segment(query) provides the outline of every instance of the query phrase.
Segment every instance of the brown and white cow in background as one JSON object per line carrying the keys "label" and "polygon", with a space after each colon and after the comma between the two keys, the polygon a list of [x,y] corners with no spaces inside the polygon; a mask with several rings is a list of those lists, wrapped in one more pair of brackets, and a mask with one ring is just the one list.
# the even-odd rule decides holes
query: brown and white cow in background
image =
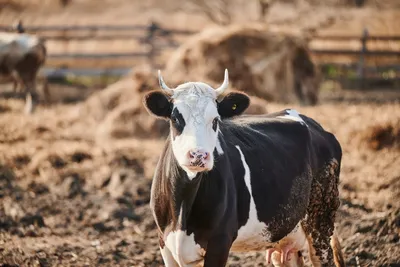
{"label": "brown and white cow in background", "polygon": [[25,113],[32,113],[38,100],[38,95],[36,89],[36,79],[38,71],[45,63],[47,52],[46,47],[43,40],[37,36],[23,33],[18,33],[0,32],[0,76],[2,80],[7,79],[11,79],[14,83],[14,91],[16,90],[19,82],[21,82],[24,88],[26,95]]}

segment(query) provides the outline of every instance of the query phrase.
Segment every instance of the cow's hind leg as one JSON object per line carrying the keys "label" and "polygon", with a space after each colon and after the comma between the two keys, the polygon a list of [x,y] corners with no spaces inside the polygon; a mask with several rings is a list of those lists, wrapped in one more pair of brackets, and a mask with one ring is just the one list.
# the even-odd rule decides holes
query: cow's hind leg
{"label": "cow's hind leg", "polygon": [[339,240],[335,233],[334,234],[331,239],[331,246],[333,250],[334,259],[336,266],[344,267],[345,265],[344,255],[343,254]]}
{"label": "cow's hind leg", "polygon": [[320,173],[314,177],[310,196],[310,203],[307,212],[307,216],[302,224],[307,235],[308,236],[310,257],[313,266],[322,266],[335,267],[333,250],[331,246],[331,238],[334,233],[334,225],[336,213],[340,205],[338,187],[339,179],[340,165],[336,159],[332,159]]}

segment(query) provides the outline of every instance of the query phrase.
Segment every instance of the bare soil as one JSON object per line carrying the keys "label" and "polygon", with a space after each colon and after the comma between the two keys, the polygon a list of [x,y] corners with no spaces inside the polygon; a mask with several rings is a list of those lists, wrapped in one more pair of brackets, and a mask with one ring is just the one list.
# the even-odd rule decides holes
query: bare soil
{"label": "bare soil", "polygon": [[[42,107],[34,115],[27,117],[20,113],[24,101],[16,99],[0,99],[0,124],[1,130],[0,147],[0,262],[6,266],[162,266],[154,222],[148,206],[151,178],[164,138],[104,138],[97,140],[98,123],[93,122],[95,114],[85,113],[83,107],[89,100],[80,104]],[[326,129],[334,133],[342,144],[344,152],[340,186],[341,206],[337,217],[338,233],[349,266],[398,266],[400,262],[400,151],[396,142],[386,142],[382,147],[370,146],[371,138],[379,135],[370,134],[371,128],[396,126],[400,119],[400,92],[378,93],[379,99],[374,93],[346,92],[324,92],[322,104],[312,107],[291,106],[321,122]],[[229,266],[264,266],[264,251],[244,254],[232,254],[229,260]],[[271,103],[266,108],[271,112],[288,107]],[[390,133],[396,133],[393,127]]]}
{"label": "bare soil", "polygon": [[[52,96],[58,101],[70,97],[81,99],[93,93],[89,100],[67,104],[40,105],[35,115],[27,116],[21,113],[24,104],[22,99],[0,98],[0,266],[163,266],[154,224],[148,205],[151,180],[164,138],[134,136],[134,130],[114,139],[104,135],[100,126],[116,103],[107,100],[108,109],[86,107],[101,92],[51,85]],[[398,143],[398,123],[400,119],[400,91],[381,91],[367,92],[334,90],[322,92],[321,103],[314,107],[268,103],[266,111],[271,112],[291,107],[317,120],[328,130],[335,134],[342,145],[344,154],[342,163],[340,191],[341,205],[337,218],[338,233],[348,266],[400,266],[400,151]],[[41,1],[13,0],[0,10],[0,23],[10,23],[19,18],[33,24],[138,23],[146,24],[152,19],[158,19],[170,26],[184,26],[191,29],[200,29],[209,24],[203,16],[179,10],[179,1],[103,1],[76,0],[74,4],[62,10],[54,1]],[[297,30],[292,26],[321,27],[333,17],[332,32],[359,33],[364,23],[351,24],[359,12],[365,23],[377,25],[373,30],[379,33],[395,33],[397,25],[371,19],[373,15],[384,19],[386,12],[399,12],[394,10],[382,10],[374,13],[368,9],[366,13],[348,8],[319,7],[305,12],[302,7],[289,9],[284,4],[273,11],[267,20],[283,26],[279,29]],[[244,254],[231,254],[228,266],[265,266],[264,251]],[[129,114],[117,113],[127,127],[131,127]],[[9,88],[1,85],[0,90]]]}

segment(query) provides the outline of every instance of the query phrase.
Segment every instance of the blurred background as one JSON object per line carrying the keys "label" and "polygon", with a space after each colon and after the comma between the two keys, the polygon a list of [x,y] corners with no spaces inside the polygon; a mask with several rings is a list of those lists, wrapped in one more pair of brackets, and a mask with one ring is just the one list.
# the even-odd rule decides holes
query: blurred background
{"label": "blurred background", "polygon": [[[340,190],[341,206],[337,216],[338,232],[348,266],[400,266],[400,0],[169,0],[0,0],[0,266],[163,266],[154,222],[148,206],[152,174],[168,131],[168,124],[149,116],[141,103],[143,94],[158,87],[157,69],[161,69],[166,83],[171,87],[190,80],[204,81],[216,86],[222,82],[224,68],[229,69],[232,90],[240,90],[250,94],[252,103],[246,114],[268,113],[291,107],[315,119],[337,136],[343,147],[343,157]],[[265,266],[264,251],[231,255],[228,266]]]}

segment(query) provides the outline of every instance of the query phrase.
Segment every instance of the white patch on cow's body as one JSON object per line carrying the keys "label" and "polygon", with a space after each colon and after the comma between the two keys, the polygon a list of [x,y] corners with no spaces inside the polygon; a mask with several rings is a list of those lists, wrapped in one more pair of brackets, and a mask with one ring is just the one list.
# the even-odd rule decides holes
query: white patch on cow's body
{"label": "white patch on cow's body", "polygon": [[191,82],[180,85],[176,88],[172,97],[174,106],[182,116],[185,122],[185,126],[181,134],[177,135],[172,142],[172,148],[175,156],[179,164],[188,174],[189,178],[194,178],[198,172],[188,170],[184,165],[189,165],[188,152],[193,149],[199,149],[203,150],[209,154],[209,158],[205,165],[205,169],[212,169],[214,161],[213,152],[217,147],[217,151],[222,151],[218,145],[218,126],[216,132],[212,128],[213,119],[219,116],[216,103],[216,94],[214,89],[205,83],[195,82]]}
{"label": "white patch on cow's body", "polygon": [[[5,52],[5,50],[12,49],[16,49],[20,53],[24,53],[26,52],[35,45],[39,44],[39,39],[35,36],[30,35],[26,34],[8,33],[0,33],[0,52]],[[18,47],[13,48],[9,45],[13,43],[14,42],[17,46]]]}
{"label": "white patch on cow's body", "polygon": [[205,250],[200,247],[200,245],[195,243],[194,236],[193,232],[189,237],[185,231],[179,230],[169,232],[166,238],[165,245],[170,251],[173,257],[177,263],[181,266],[189,266],[197,264],[199,261],[203,260],[205,254]]}
{"label": "white patch on cow's body", "polygon": [[[223,155],[224,153],[223,148],[222,150],[221,144],[219,140],[219,137],[217,137],[217,140],[216,147],[218,155]],[[222,135],[223,134],[219,131],[221,130],[218,130],[218,133]]]}
{"label": "white patch on cow's body", "polygon": [[257,217],[257,212],[254,201],[252,193],[251,182],[251,175],[249,167],[241,150],[239,146],[236,146],[240,154],[245,173],[244,177],[245,183],[250,195],[250,205],[249,216],[248,220],[244,226],[239,229],[237,238],[233,243],[231,250],[234,251],[240,251],[261,250],[272,244],[267,242],[268,238],[266,231],[265,233],[266,226],[264,223],[259,221]]}
{"label": "white patch on cow's body", "polygon": [[189,179],[190,180],[194,179],[196,176],[198,172],[192,171],[191,171],[185,167],[183,167],[184,171],[186,172]]}
{"label": "white patch on cow's body", "polygon": [[[194,233],[188,236],[186,232],[179,229],[170,231],[164,238],[165,244],[175,261],[181,266],[194,266],[200,262],[198,261],[202,261],[205,254],[205,250],[200,247],[200,245],[195,243],[194,237]],[[181,206],[178,223],[182,223],[182,216],[183,210]],[[169,260],[168,255],[166,255],[168,260]]]}
{"label": "white patch on cow's body", "polygon": [[277,117],[279,118],[283,118],[288,119],[299,122],[304,125],[306,125],[306,124],[302,118],[300,116],[299,112],[293,109],[289,109],[285,111],[286,113],[286,115],[280,116]]}
{"label": "white patch on cow's body", "polygon": [[161,254],[165,265],[167,267],[179,267],[179,266],[175,260],[172,254],[168,248],[169,247],[164,246],[164,248],[162,248],[160,247]]}
{"label": "white patch on cow's body", "polygon": [[276,243],[269,242],[271,234],[266,224],[258,220],[256,208],[252,192],[251,181],[251,175],[249,167],[243,154],[239,146],[236,146],[240,154],[245,171],[244,180],[250,195],[250,203],[249,218],[245,225],[240,228],[238,232],[238,235],[231,248],[231,251],[240,251],[263,250],[269,247],[281,246],[287,244],[295,244],[295,248],[299,250],[303,249],[306,241],[306,236],[300,223],[300,221],[288,235]]}

